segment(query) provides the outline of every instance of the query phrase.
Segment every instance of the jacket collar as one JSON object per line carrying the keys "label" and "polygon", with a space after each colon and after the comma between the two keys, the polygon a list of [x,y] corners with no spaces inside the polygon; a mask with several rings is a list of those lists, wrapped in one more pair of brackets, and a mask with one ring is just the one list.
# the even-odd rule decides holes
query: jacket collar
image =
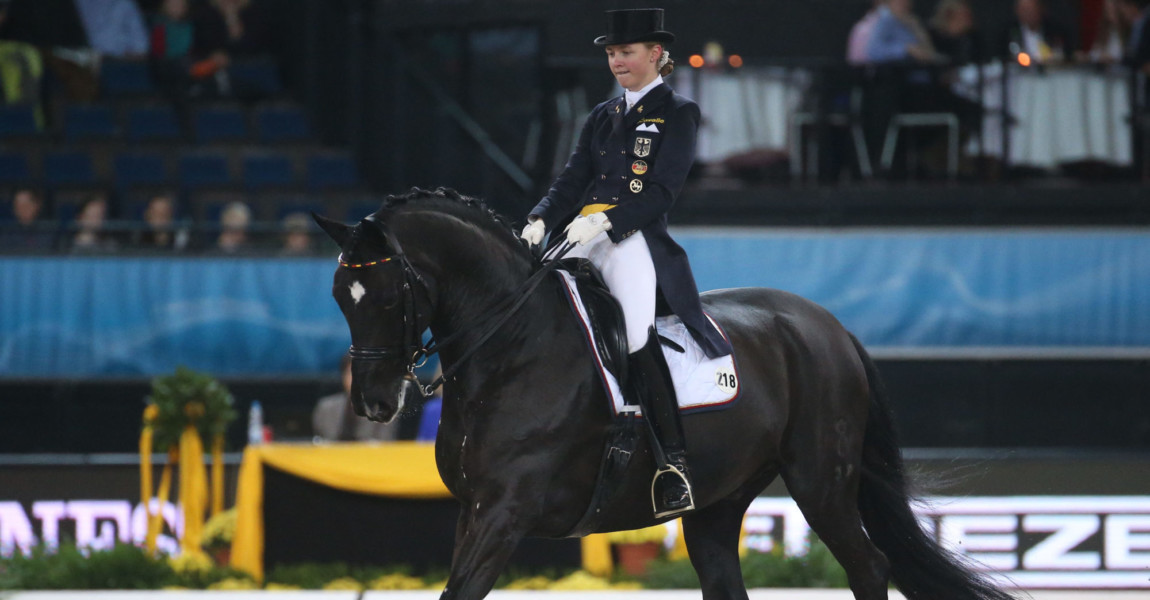
{"label": "jacket collar", "polygon": [[636,124],[643,118],[660,109],[670,96],[673,90],[666,83],[662,83],[644,95],[636,105],[627,113],[623,114],[626,109],[625,99],[621,96],[614,105],[619,108],[616,114],[615,130],[632,126]]}

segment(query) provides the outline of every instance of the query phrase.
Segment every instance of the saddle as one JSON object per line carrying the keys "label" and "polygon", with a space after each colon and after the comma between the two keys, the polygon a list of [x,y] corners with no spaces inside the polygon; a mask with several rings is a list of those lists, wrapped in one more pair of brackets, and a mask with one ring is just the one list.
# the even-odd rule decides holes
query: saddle
{"label": "saddle", "polygon": [[571,274],[575,281],[584,306],[588,314],[598,352],[607,370],[611,372],[623,386],[627,380],[627,368],[628,344],[625,321],[620,303],[610,292],[599,269],[586,258],[565,258],[560,261],[560,268]]}

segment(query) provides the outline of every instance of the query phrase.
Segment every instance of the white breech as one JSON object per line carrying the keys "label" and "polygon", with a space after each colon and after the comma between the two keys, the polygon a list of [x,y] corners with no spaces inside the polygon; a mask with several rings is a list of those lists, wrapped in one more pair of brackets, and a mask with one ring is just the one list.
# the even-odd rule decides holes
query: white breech
{"label": "white breech", "polygon": [[633,353],[643,348],[647,343],[649,327],[654,326],[657,278],[649,249],[641,232],[636,232],[618,244],[613,243],[604,231],[585,245],[577,246],[566,256],[589,259],[601,272],[609,289],[621,305],[626,325],[629,353]]}

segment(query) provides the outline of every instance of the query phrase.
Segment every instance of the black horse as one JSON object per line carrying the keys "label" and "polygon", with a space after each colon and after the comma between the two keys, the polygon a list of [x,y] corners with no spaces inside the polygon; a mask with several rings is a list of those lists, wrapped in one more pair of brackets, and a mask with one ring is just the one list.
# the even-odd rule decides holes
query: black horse
{"label": "black horse", "polygon": [[[612,417],[589,350],[555,276],[543,277],[519,309],[484,342],[485,325],[507,310],[539,265],[505,222],[474,200],[443,188],[387,198],[381,209],[353,227],[316,217],[342,250],[332,292],[351,329],[353,364],[352,400],[356,414],[380,421],[392,420],[414,391],[410,368],[424,326],[442,341],[441,364],[456,371],[444,382],[442,416],[436,447],[438,470],[447,487],[462,502],[450,577],[441,598],[482,599],[489,591],[522,537],[563,537],[579,522],[590,501]],[[698,509],[682,518],[685,541],[705,599],[747,598],[737,554],[742,520],[751,501],[780,473],[807,521],[845,569],[856,599],[884,599],[891,579],[909,599],[1006,599],[1011,597],[986,583],[926,535],[915,518],[891,418],[875,367],[858,341],[826,310],[798,296],[770,289],[735,289],[703,294],[703,307],[727,332],[740,365],[742,396],[727,410],[688,415],[684,420]],[[655,525],[649,496],[653,459],[642,442],[600,525],[601,532]]]}

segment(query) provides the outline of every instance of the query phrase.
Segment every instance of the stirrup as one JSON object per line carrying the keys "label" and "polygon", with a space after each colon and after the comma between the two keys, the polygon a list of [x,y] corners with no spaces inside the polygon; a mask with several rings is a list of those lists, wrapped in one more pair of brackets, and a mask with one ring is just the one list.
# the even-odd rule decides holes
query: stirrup
{"label": "stirrup", "polygon": [[[682,470],[673,464],[669,464],[664,468],[657,470],[652,480],[651,489],[651,494],[654,516],[656,518],[660,518],[677,515],[695,510],[695,506],[691,484]],[[660,477],[668,474],[672,474],[682,480],[687,491],[688,505],[683,507],[659,511],[659,503],[656,498],[656,484]]]}

